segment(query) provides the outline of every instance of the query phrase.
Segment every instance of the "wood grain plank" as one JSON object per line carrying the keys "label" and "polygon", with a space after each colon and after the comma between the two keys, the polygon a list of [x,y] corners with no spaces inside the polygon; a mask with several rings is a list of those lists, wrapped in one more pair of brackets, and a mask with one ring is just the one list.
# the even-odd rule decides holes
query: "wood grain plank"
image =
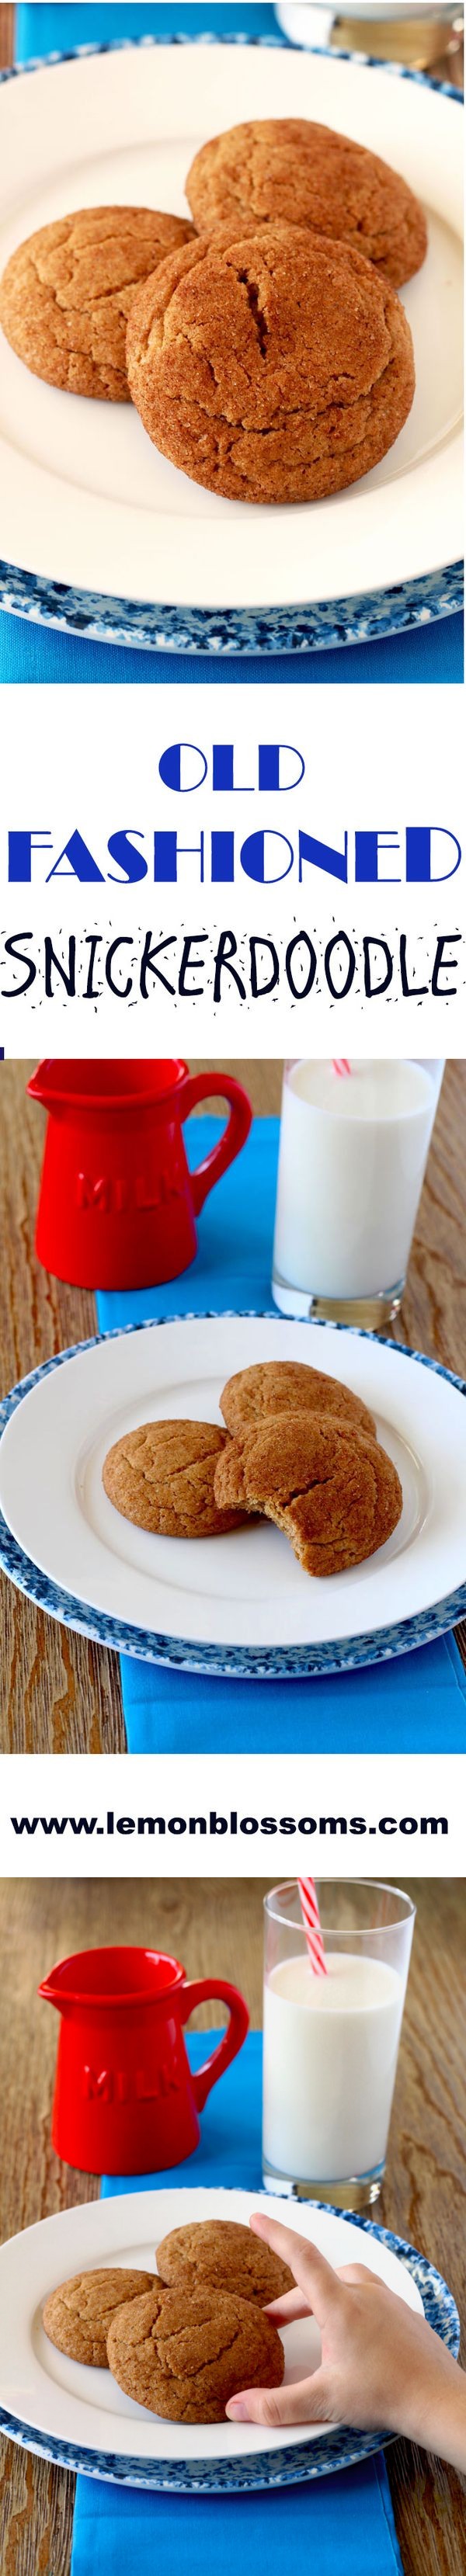
{"label": "wood grain plank", "polygon": [[[204,1879],[199,1882],[17,1882],[0,1885],[0,1975],[3,2004],[0,2026],[0,2095],[4,2113],[0,2189],[0,2231],[2,2238],[50,2213],[97,2197],[97,2181],[71,2171],[57,2160],[49,2143],[57,2026],[54,2014],[37,2000],[37,1984],[57,1958],[94,1943],[149,1941],[181,1957],[193,1978],[215,1972],[240,1984],[249,2002],[252,2028],[260,2028],[262,2015],[262,1898],[270,1881]],[[466,1881],[409,1883],[417,1914],[384,2190],[378,2213],[383,2223],[419,2246],[449,2279],[466,2327],[466,2067],[463,2040],[466,1990]],[[74,2480],[3,2443],[0,2447],[0,2564],[5,2576],[69,2576]],[[399,2443],[386,2453],[405,2576],[464,2576],[466,2561],[465,2487],[449,2470]],[[210,2028],[220,2019],[218,2006],[209,2003],[192,2018],[196,2026]]]}
{"label": "wood grain plank", "polygon": [[14,33],[15,11],[14,6],[5,4],[5,0],[0,7],[0,69],[9,68],[14,60]]}

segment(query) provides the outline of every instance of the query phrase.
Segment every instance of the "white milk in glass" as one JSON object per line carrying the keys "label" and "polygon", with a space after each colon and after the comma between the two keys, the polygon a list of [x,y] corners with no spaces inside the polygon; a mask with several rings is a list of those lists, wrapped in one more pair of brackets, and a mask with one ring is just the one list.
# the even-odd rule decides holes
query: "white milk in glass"
{"label": "white milk in glass", "polygon": [[301,1060],[286,1067],[283,1090],[274,1251],[274,1281],[321,1298],[352,1301],[391,1291],[405,1280],[412,1234],[437,1104],[441,1068],[412,1060],[354,1059],[349,1075],[336,1073],[330,1060]]}
{"label": "white milk in glass", "polygon": [[304,1953],[285,1958],[266,1977],[264,1990],[263,2165],[284,2179],[337,2182],[373,2173],[384,2163],[395,2077],[406,1981],[392,1966],[373,1957],[335,1951],[327,1953],[327,1975],[315,1976]]}

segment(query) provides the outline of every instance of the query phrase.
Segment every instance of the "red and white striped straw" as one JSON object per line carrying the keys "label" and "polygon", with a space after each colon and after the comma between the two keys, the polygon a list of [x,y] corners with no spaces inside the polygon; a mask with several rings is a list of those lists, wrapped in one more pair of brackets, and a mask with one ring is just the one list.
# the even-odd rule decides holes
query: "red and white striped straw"
{"label": "red and white striped straw", "polygon": [[328,1973],[314,1878],[298,1878],[298,1887],[309,1961],[314,1973],[318,1975],[324,1975]]}
{"label": "red and white striped straw", "polygon": [[349,1060],[345,1059],[332,1059],[333,1069],[338,1076],[349,1076],[351,1072],[351,1066]]}

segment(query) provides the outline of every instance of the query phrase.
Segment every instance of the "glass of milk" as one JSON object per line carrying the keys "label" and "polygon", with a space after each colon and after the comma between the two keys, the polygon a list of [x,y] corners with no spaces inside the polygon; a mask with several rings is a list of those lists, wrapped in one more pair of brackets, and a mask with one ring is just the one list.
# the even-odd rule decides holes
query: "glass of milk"
{"label": "glass of milk", "polygon": [[441,1060],[352,1058],[349,1072],[338,1072],[330,1059],[299,1059],[284,1064],[272,1280],[273,1299],[283,1314],[305,1318],[314,1314],[379,1330],[397,1313],[403,1295],[412,1237],[444,1069]]}
{"label": "glass of milk", "polygon": [[436,61],[447,47],[450,33],[462,15],[457,0],[424,0],[377,0],[334,0],[293,0],[283,1],[276,11],[279,23],[292,42],[305,46],[321,48],[331,45],[338,51],[364,50],[372,56],[399,61],[413,67],[423,68]]}
{"label": "glass of milk", "polygon": [[316,1975],[310,1966],[296,1880],[278,1887],[266,1896],[263,2037],[263,2178],[265,2190],[301,2199],[328,2201],[343,2209],[362,2210],[377,2200],[383,2180],[403,2010],[415,1914],[410,1897],[394,1887],[370,1882],[316,1881],[328,1974]]}

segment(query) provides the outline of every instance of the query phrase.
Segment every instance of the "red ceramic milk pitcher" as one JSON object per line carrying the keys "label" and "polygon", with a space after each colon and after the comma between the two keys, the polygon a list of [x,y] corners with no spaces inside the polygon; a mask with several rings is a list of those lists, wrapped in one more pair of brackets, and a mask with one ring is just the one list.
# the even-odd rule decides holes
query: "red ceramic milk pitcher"
{"label": "red ceramic milk pitcher", "polygon": [[[46,1106],[48,1117],[36,1233],[37,1257],[53,1275],[78,1286],[109,1290],[151,1287],[176,1277],[193,1261],[197,1247],[195,1219],[207,1195],[240,1150],[248,1134],[253,1114],[242,1086],[227,1074],[191,1076],[183,1060],[119,1061],[46,1060],[39,1066],[27,1087],[31,1097]],[[190,1175],[181,1127],[197,1102],[218,1093],[230,1103],[230,1117],[217,1145]]]}
{"label": "red ceramic milk pitcher", "polygon": [[[61,2016],[51,2140],[58,2155],[76,2169],[92,2173],[133,2174],[161,2170],[183,2161],[194,2152],[200,2137],[198,2112],[203,2109],[209,2091],[242,2046],[250,2022],[246,2003],[235,1987],[217,1978],[187,1981],[183,1966],[174,1958],[133,1946],[90,1950],[61,1962],[40,1985],[39,1995],[55,2005]],[[213,1996],[228,2004],[230,2019],[220,2043],[198,2072],[191,2072],[183,2036],[184,2026],[197,2004]]]}

